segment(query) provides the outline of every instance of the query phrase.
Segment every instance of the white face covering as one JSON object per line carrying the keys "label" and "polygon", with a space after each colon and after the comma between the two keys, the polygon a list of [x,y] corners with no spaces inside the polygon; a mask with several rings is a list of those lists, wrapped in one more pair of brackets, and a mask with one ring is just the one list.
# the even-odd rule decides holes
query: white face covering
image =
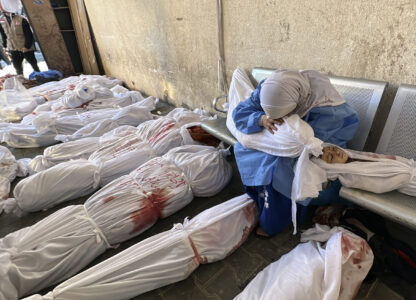
{"label": "white face covering", "polygon": [[282,69],[273,72],[263,83],[260,93],[260,103],[267,116],[272,119],[276,119],[281,118],[290,114],[297,114],[301,117],[305,116],[313,107],[322,106],[333,106],[342,104],[346,101],[340,96],[330,82],[328,77],[316,71],[311,70],[301,71]]}

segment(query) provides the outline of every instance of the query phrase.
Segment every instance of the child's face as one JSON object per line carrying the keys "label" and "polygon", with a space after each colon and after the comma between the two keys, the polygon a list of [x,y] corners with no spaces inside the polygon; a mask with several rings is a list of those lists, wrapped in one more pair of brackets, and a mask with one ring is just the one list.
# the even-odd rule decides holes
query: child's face
{"label": "child's face", "polygon": [[344,151],[337,147],[333,146],[328,146],[323,148],[323,153],[322,158],[325,162],[330,163],[340,163],[342,164],[347,162],[348,158],[348,156]]}

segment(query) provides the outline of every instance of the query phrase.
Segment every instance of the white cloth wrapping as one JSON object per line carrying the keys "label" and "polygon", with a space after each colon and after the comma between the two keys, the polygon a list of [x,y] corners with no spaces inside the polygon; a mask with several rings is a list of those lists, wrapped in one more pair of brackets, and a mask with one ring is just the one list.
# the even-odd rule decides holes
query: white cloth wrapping
{"label": "white cloth wrapping", "polygon": [[100,177],[100,168],[97,164],[84,160],[76,160],[72,161],[66,162],[57,165],[44,171],[37,173],[22,180],[17,184],[14,190],[14,198],[10,198],[1,202],[7,210],[6,213],[13,212],[19,214],[20,211],[27,212],[33,212],[46,209],[57,205],[65,201],[78,198],[90,194],[98,188]]}
{"label": "white cloth wrapping", "polygon": [[75,108],[80,106],[92,100],[96,97],[95,93],[95,89],[84,84],[79,84],[81,85],[76,86],[74,90],[65,93],[60,99],[60,101],[63,107],[68,108]]}
{"label": "white cloth wrapping", "polygon": [[137,131],[137,128],[129,125],[122,125],[106,133],[100,137],[89,137],[55,145],[45,148],[43,155],[38,155],[30,161],[29,166],[32,172],[35,173],[45,170],[53,166],[66,161],[78,159],[88,159],[93,152],[112,143],[117,142],[122,138],[127,136]]}
{"label": "white cloth wrapping", "polygon": [[228,183],[232,176],[232,168],[225,158],[231,153],[227,150],[223,149],[216,150],[216,148],[199,145],[186,145],[172,149],[162,157],[175,163],[178,167],[182,169],[192,189],[194,196],[201,197],[210,197],[220,192]]}
{"label": "white cloth wrapping", "polygon": [[246,195],[242,195],[206,210],[189,221],[185,220],[184,224],[176,224],[172,229],[149,238],[135,245],[91,268],[71,278],[57,286],[53,291],[44,296],[35,295],[28,299],[53,299],[57,300],[76,299],[113,299],[128,299],[154,289],[186,279],[200,264],[210,263],[224,259],[240,246],[245,240],[257,223],[258,215],[254,202]]}
{"label": "white cloth wrapping", "polygon": [[37,173],[41,171],[45,170],[62,162],[70,160],[81,159],[87,159],[91,154],[93,152],[99,148],[100,142],[100,137],[90,137],[81,140],[77,140],[69,143],[63,143],[51,146],[44,149],[43,155],[38,155],[29,162],[29,166],[32,173]]}
{"label": "white cloth wrapping", "polygon": [[[34,87],[27,89],[19,82],[17,78],[12,78],[8,79],[6,85],[8,88],[0,93],[0,120],[13,121],[17,121],[34,111],[38,111],[51,110],[54,101],[63,95],[66,91],[74,89],[77,84],[81,83],[111,88],[122,82],[116,79],[111,79],[104,76],[90,75],[82,75],[80,76],[73,76],[57,81],[50,82]],[[52,100],[45,103],[45,99]],[[36,109],[40,106],[43,106],[38,110]]]}
{"label": "white cloth wrapping", "polygon": [[12,124],[6,128],[0,129],[0,142],[5,142],[8,146],[16,148],[34,148],[48,146],[56,143],[55,139],[56,133],[50,132],[46,132],[41,134],[31,125],[16,124]]}
{"label": "white cloth wrapping", "polygon": [[317,226],[308,230],[303,234],[301,240],[304,242],[288,253],[284,255],[277,261],[271,264],[259,273],[235,299],[253,300],[262,299],[283,299],[292,300],[298,299],[323,300],[345,300],[354,298],[362,282],[372,266],[373,258],[373,253],[365,240],[342,228],[336,227],[330,229],[326,226],[315,225]]}
{"label": "white cloth wrapping", "polygon": [[158,157],[142,165],[132,172],[113,181],[108,184],[89,198],[84,204],[89,214],[100,228],[111,245],[117,244],[133,237],[143,232],[153,225],[160,217],[166,217],[182,208],[192,201],[193,197],[189,184],[183,174],[182,170],[168,160]]}
{"label": "white cloth wrapping", "polygon": [[[104,250],[104,244],[108,247],[136,236],[154,224],[159,217],[166,217],[187,205],[193,198],[191,187],[200,184],[199,189],[207,188],[213,191],[211,187],[203,187],[204,182],[198,178],[207,177],[217,182],[221,181],[221,189],[227,184],[231,176],[231,166],[226,167],[210,157],[217,156],[223,157],[223,151],[207,146],[201,148],[197,146],[200,151],[196,151],[187,163],[183,162],[180,168],[168,158],[156,158],[141,166],[128,175],[122,177],[112,182],[90,197],[83,206],[69,206],[77,213],[72,213],[68,207],[53,214],[35,225],[10,234],[0,241],[0,250],[4,252],[14,251],[12,258],[3,256],[3,261],[0,255],[0,265],[8,266],[13,265],[13,272],[5,272],[4,277],[0,276],[0,286],[13,286],[19,296],[24,295],[36,288],[41,289],[73,274],[86,265]],[[84,218],[94,227],[86,226],[83,232],[83,236],[72,236],[79,231],[78,224],[73,224],[73,218],[79,219],[80,224],[85,227]],[[194,169],[193,178],[188,179],[184,169]],[[84,255],[78,250],[83,248],[82,243],[86,243],[85,250],[90,252],[82,259]],[[203,164],[206,170],[216,171],[205,175],[199,166]],[[182,153],[178,152],[168,156],[173,159]],[[52,232],[45,232],[48,226],[53,227]],[[92,243],[93,237],[97,239],[97,244]],[[72,257],[75,251],[80,258]],[[57,264],[57,259],[62,260],[62,264]],[[70,249],[73,244],[76,249]],[[54,264],[58,265],[49,270]],[[35,266],[32,261],[38,262]],[[217,181],[214,177],[221,178]]]}
{"label": "white cloth wrapping", "polygon": [[135,104],[124,107],[114,114],[111,118],[98,120],[88,124],[79,129],[70,135],[57,135],[54,139],[65,142],[87,137],[95,137],[103,135],[103,134],[123,125],[137,126],[145,121],[152,120],[153,116],[150,112],[155,109],[155,106],[158,100],[152,97],[148,97]]}
{"label": "white cloth wrapping", "polygon": [[387,155],[343,149],[351,159],[359,161],[354,161],[343,164],[330,164],[318,158],[313,158],[312,162],[322,169],[326,174],[326,179],[333,180],[339,179],[342,185],[347,187],[354,188],[376,193],[383,193],[395,190],[411,196],[416,196],[416,166],[414,160],[392,155]]}
{"label": "white cloth wrapping", "polygon": [[[155,100],[152,96],[140,102],[123,108],[111,108],[89,111],[78,114],[71,114],[59,117],[60,114],[56,114],[52,112],[43,113],[33,119],[33,125],[14,124],[0,127],[0,139],[5,142],[10,146],[18,148],[28,148],[52,145],[56,143],[55,136],[59,134],[67,135],[71,135],[78,130],[88,124],[105,119],[110,119],[116,117],[116,121],[119,126],[124,125],[133,124],[137,125],[144,121],[154,118],[150,111],[154,109]],[[78,133],[78,138],[97,135],[104,133],[102,129],[100,132],[94,131],[94,128],[89,128]],[[142,102],[145,106],[140,106]]]}
{"label": "white cloth wrapping", "polygon": [[[102,147],[92,153],[87,160],[68,161],[57,165],[24,179],[15,186],[14,197],[3,201],[3,206],[7,208],[6,213],[12,212],[18,214],[22,212],[32,212],[49,208],[65,201],[84,196],[95,191],[99,186],[103,186],[119,177],[127,174],[142,164],[154,157],[163,155],[173,148],[186,144],[197,144],[190,136],[186,128],[195,124],[187,124],[177,129],[174,121],[171,126],[157,126],[148,129],[154,136],[145,134],[149,139],[146,143],[138,136],[137,132],[115,142]],[[162,123],[163,119],[158,119],[155,123]]]}
{"label": "white cloth wrapping", "polygon": [[[102,186],[117,178],[130,172],[138,166],[154,157],[166,154],[169,150],[182,145],[193,145],[198,143],[193,141],[186,128],[195,125],[194,123],[184,125],[178,128],[175,122],[171,123],[169,118],[162,118],[152,122],[153,126],[139,129],[133,134],[99,149],[91,154],[88,160],[98,164],[102,165],[101,171],[100,184]],[[169,120],[168,124],[164,123]],[[142,137],[143,135],[147,140]]]}
{"label": "white cloth wrapping", "polygon": [[31,294],[71,276],[77,273],[91,261],[106,250],[107,245],[104,240],[88,218],[83,205],[65,207],[33,225],[19,230],[9,234],[0,240],[0,299],[8,300],[17,299]]}
{"label": "white cloth wrapping", "polygon": [[261,151],[275,156],[299,158],[294,169],[294,178],[292,186],[291,198],[292,202],[292,220],[296,234],[296,202],[304,200],[309,197],[317,197],[322,186],[322,182],[326,182],[326,177],[324,172],[309,160],[309,155],[318,156],[322,153],[322,141],[314,137],[314,132],[312,128],[296,114],[284,118],[283,124],[279,126],[277,131],[272,134],[267,130],[258,133],[250,134],[244,134],[236,129],[232,116],[232,112],[240,102],[245,101],[253,91],[253,87],[248,76],[243,69],[238,68],[234,71],[233,75],[228,98],[229,104],[229,109],[227,115],[227,126],[230,131],[245,148]]}
{"label": "white cloth wrapping", "polygon": [[[10,191],[10,184],[15,178],[18,172],[18,165],[16,160],[12,153],[4,146],[0,146],[0,199],[7,199]],[[1,210],[1,203],[0,205],[0,212]]]}
{"label": "white cloth wrapping", "polygon": [[179,126],[189,123],[197,122],[201,122],[207,120],[212,120],[217,118],[217,115],[211,116],[210,113],[204,110],[200,109],[195,109],[192,111],[188,109],[180,107],[176,108],[169,112],[169,113],[165,116],[174,118]]}

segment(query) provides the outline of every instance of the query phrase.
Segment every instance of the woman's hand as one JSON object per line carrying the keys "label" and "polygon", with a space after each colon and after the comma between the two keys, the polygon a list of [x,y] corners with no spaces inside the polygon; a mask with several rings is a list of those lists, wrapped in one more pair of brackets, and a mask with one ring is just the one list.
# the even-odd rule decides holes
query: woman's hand
{"label": "woman's hand", "polygon": [[274,134],[275,133],[273,132],[278,130],[276,126],[274,125],[280,125],[283,123],[283,119],[282,118],[276,119],[270,119],[265,115],[263,115],[261,119],[261,125],[267,129],[270,133]]}

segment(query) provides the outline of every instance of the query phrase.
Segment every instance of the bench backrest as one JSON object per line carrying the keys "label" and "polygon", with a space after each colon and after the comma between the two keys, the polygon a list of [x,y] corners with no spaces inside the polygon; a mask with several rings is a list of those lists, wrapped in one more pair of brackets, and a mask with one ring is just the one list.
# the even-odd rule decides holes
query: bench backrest
{"label": "bench backrest", "polygon": [[381,136],[377,147],[376,152],[384,154],[390,154],[402,156],[408,158],[416,159],[416,86],[408,85],[401,85],[398,89]]}
{"label": "bench backrest", "polygon": [[[352,140],[348,143],[347,147],[356,150],[363,150],[368,136],[377,110],[385,88],[388,82],[366,80],[333,76],[328,76],[331,82],[342,97],[357,111],[360,120],[358,128],[356,133]],[[269,76],[273,69],[257,68],[252,69],[252,77],[258,82]]]}

